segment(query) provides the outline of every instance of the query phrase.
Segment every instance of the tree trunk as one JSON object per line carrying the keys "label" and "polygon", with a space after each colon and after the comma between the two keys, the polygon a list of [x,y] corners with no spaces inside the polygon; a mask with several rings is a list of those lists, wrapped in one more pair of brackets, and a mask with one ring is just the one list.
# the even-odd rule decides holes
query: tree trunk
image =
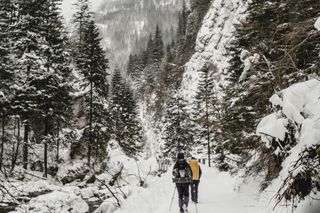
{"label": "tree trunk", "polygon": [[[93,108],[92,110],[93,104],[93,86],[92,77],[90,80],[90,105],[89,122],[89,136],[88,153],[88,165],[90,165],[91,156],[92,140],[92,112]],[[92,71],[91,73],[91,78],[92,76]]]}
{"label": "tree trunk", "polygon": [[182,149],[181,144],[181,129],[180,114],[180,102],[178,98],[178,125],[179,125],[177,130],[178,140],[178,153],[181,152],[181,147]]}
{"label": "tree trunk", "polygon": [[[26,169],[27,169],[28,165],[28,148],[29,132],[29,119],[27,118],[24,125],[24,136],[23,153],[23,168]],[[28,63],[27,68],[27,76],[31,75],[30,74],[31,67],[30,63]],[[29,53],[31,52],[31,48],[29,44],[27,48],[27,53]]]}
{"label": "tree trunk", "polygon": [[206,120],[207,136],[207,141],[208,157],[208,166],[211,167],[211,155],[210,140],[211,140],[210,136],[210,132],[209,117],[209,108],[208,110],[209,106],[208,101],[209,97],[208,92],[208,81],[206,84],[206,94],[205,101],[206,107],[205,105],[206,109]]}
{"label": "tree trunk", "polygon": [[60,143],[59,134],[60,126],[58,122],[57,135],[57,149],[56,158],[56,162],[60,161],[59,160],[59,153]]}
{"label": "tree trunk", "polygon": [[13,155],[11,169],[10,173],[12,173],[12,171],[13,171],[16,164],[17,159],[20,145],[20,118],[17,118],[17,144],[15,150],[12,151],[14,152]]}
{"label": "tree trunk", "polygon": [[47,135],[48,137],[48,119],[46,116],[45,120],[45,124],[44,135],[45,138],[44,143],[44,175],[43,175],[46,179],[47,177],[47,167],[48,161],[47,163],[48,158],[47,156],[48,146],[47,141],[48,143],[47,139],[48,141]]}
{"label": "tree trunk", "polygon": [[211,155],[210,140],[210,131],[209,120],[209,116],[207,112],[207,137],[208,145],[207,143],[208,148],[207,146],[208,150],[208,166],[211,167]]}
{"label": "tree trunk", "polygon": [[2,137],[1,145],[0,160],[0,169],[2,172],[3,164],[3,160],[4,150],[5,134],[5,119],[3,116],[2,123],[2,135],[1,139]]}
{"label": "tree trunk", "polygon": [[[11,163],[11,169],[13,164],[13,163],[15,156],[14,157],[15,153],[16,141],[14,140],[12,140],[12,148]],[[16,136],[16,134],[17,124],[16,122],[13,130],[13,136],[17,137]]]}
{"label": "tree trunk", "polygon": [[24,135],[23,152],[23,168],[26,169],[27,169],[28,165],[28,147],[29,131],[29,122],[27,119],[24,125]]}

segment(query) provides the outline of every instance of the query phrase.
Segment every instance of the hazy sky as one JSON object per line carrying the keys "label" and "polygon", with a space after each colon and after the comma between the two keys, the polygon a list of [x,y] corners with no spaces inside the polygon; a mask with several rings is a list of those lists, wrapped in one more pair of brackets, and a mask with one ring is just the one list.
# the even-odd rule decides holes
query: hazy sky
{"label": "hazy sky", "polygon": [[[63,0],[62,5],[62,12],[64,16],[66,19],[70,19],[71,18],[73,13],[74,13],[74,8],[73,4],[78,0]],[[94,11],[102,1],[108,1],[106,0],[91,0],[92,10]]]}

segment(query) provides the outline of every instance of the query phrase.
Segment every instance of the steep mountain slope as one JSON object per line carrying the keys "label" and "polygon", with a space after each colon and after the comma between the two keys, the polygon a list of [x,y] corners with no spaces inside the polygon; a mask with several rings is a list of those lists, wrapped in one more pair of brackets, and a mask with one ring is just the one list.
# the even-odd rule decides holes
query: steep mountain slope
{"label": "steep mountain slope", "polygon": [[207,63],[214,64],[217,68],[215,76],[218,83],[223,83],[221,73],[229,66],[228,61],[230,58],[226,48],[234,37],[233,33],[235,30],[235,25],[240,23],[241,20],[245,18],[246,14],[245,13],[248,2],[243,0],[214,0],[212,3],[208,12],[203,21],[203,23],[197,38],[195,50],[195,53],[190,60],[185,66],[185,73],[181,88],[182,92],[190,99],[195,95],[195,91],[198,83],[198,71]]}
{"label": "steep mountain slope", "polygon": [[151,32],[153,32],[157,24],[162,30],[164,41],[169,42],[174,38],[176,25],[178,20],[177,17],[178,11],[183,1],[163,0],[112,0],[110,1],[106,1],[102,3],[96,12],[96,20],[99,24],[102,32],[103,42],[105,43],[110,61],[124,67],[130,53],[139,51],[146,43]]}

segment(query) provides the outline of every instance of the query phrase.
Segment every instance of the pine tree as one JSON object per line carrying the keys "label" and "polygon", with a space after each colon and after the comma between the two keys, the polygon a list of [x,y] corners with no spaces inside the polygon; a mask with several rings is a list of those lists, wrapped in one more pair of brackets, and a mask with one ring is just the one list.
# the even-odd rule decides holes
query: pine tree
{"label": "pine tree", "polygon": [[9,86],[8,82],[12,81],[13,77],[13,71],[11,67],[10,69],[12,61],[10,57],[10,31],[9,33],[11,23],[10,10],[12,7],[11,1],[7,0],[5,0],[0,2],[0,30],[1,28],[0,37],[0,79],[1,77],[0,88],[2,90],[9,90],[8,86]]}
{"label": "pine tree", "polygon": [[112,119],[113,133],[116,139],[123,150],[126,154],[130,156],[134,156],[141,150],[143,143],[142,129],[141,124],[138,117],[137,110],[137,106],[135,101],[131,90],[124,82],[119,69],[117,68],[114,73],[112,78],[111,93],[111,99],[112,99],[110,112],[111,112]]}
{"label": "pine tree", "polygon": [[111,99],[110,110],[112,117],[112,121],[113,133],[115,138],[118,142],[123,140],[122,129],[123,131],[124,125],[122,115],[124,114],[122,106],[122,97],[124,97],[124,92],[125,94],[124,87],[124,83],[119,68],[116,68],[113,74],[111,82]]}
{"label": "pine tree", "polygon": [[88,25],[89,23],[92,18],[92,12],[90,12],[90,4],[89,0],[76,0],[78,1],[74,4],[76,11],[74,15],[73,14],[73,19],[72,21],[75,25],[77,29],[78,38],[78,42],[77,43],[79,46],[80,47],[84,39],[84,35],[87,23]]}
{"label": "pine tree", "polygon": [[152,64],[154,62],[151,56],[154,48],[153,49],[154,43],[153,38],[151,33],[150,32],[149,39],[147,45],[147,47],[143,54],[143,59],[145,66]]}
{"label": "pine tree", "polygon": [[160,29],[158,25],[156,25],[156,29],[155,31],[153,40],[152,45],[152,49],[150,54],[149,57],[152,62],[153,63],[160,62],[164,55],[164,47],[161,30]]}
{"label": "pine tree", "polygon": [[138,110],[136,102],[133,93],[129,87],[130,86],[125,86],[122,107],[124,109],[123,114],[123,118],[125,126],[124,131],[124,139],[120,144],[123,149],[128,155],[133,156],[139,152],[141,151],[143,144],[143,133],[142,129],[141,122],[138,116]]}
{"label": "pine tree", "polygon": [[86,81],[84,85],[89,87],[89,97],[87,98],[87,102],[89,107],[88,118],[89,118],[87,130],[87,135],[89,140],[88,147],[88,165],[90,165],[92,146],[94,146],[93,129],[94,122],[93,118],[94,110],[94,98],[100,98],[104,99],[107,97],[108,93],[107,73],[106,70],[108,67],[108,61],[105,57],[104,51],[100,44],[101,40],[98,29],[93,20],[89,22],[84,31],[83,39],[83,43],[81,45],[81,50],[80,55],[77,61],[77,67],[84,77]]}
{"label": "pine tree", "polygon": [[216,94],[215,83],[214,79],[212,75],[215,70],[210,70],[210,66],[206,65],[200,71],[200,76],[195,103],[195,120],[198,127],[197,132],[198,139],[200,143],[205,145],[207,151],[209,168],[211,165],[211,157],[212,147],[216,143],[215,132],[218,126],[218,121],[217,117],[220,112],[219,108],[219,104],[218,95]]}
{"label": "pine tree", "polygon": [[69,94],[70,88],[68,83],[70,72],[68,61],[68,54],[65,48],[67,43],[67,39],[62,22],[62,17],[60,16],[59,5],[62,0],[51,0],[45,2],[43,6],[43,22],[41,26],[43,30],[41,34],[44,40],[42,46],[42,58],[43,56],[45,71],[37,78],[30,83],[39,91],[43,91],[36,96],[36,99],[39,112],[44,118],[44,176],[47,177],[47,154],[48,144],[52,138],[54,129],[53,126],[66,120],[70,112],[70,99]]}
{"label": "pine tree", "polygon": [[[103,98],[96,93],[94,93],[92,107],[92,122],[91,129],[92,127],[91,134],[92,134],[90,137],[90,128],[86,127],[84,131],[84,135],[87,139],[91,137],[92,142],[91,145],[92,153],[90,154],[95,156],[95,161],[93,162],[102,161],[105,159],[107,154],[106,151],[107,142],[110,140],[112,131],[111,120],[111,116],[109,111],[106,105],[106,99]],[[90,101],[90,96],[86,96],[86,102],[89,103]],[[86,110],[87,116],[90,112],[90,108]]]}
{"label": "pine tree", "polygon": [[35,1],[31,0],[27,1],[21,0],[16,1],[17,7],[18,19],[11,29],[13,33],[12,40],[13,45],[12,49],[15,63],[15,72],[16,88],[13,106],[15,112],[21,116],[24,124],[23,164],[24,168],[27,169],[28,161],[29,135],[31,119],[39,109],[37,103],[37,98],[39,94],[34,84],[37,80],[46,73],[45,68],[45,61],[43,57],[43,50],[42,46],[45,42],[42,33],[44,32],[43,25],[44,13],[45,9],[44,5],[44,1]]}
{"label": "pine tree", "polygon": [[9,29],[10,29],[11,20],[10,13],[13,5],[12,5],[11,1],[5,0],[0,2],[0,30],[1,28],[0,35],[0,80],[1,78],[0,85],[0,117],[2,121],[1,135],[0,158],[0,170],[2,170],[4,153],[5,133],[5,127],[6,121],[8,117],[12,112],[11,104],[12,94],[10,87],[14,84],[14,75],[12,67],[14,62],[11,59],[11,53],[10,48],[11,44],[10,37],[10,33]]}
{"label": "pine tree", "polygon": [[180,59],[184,53],[185,47],[185,38],[187,30],[188,11],[184,0],[183,2],[183,6],[181,12],[179,12],[178,21],[177,34],[176,32],[177,48],[176,55],[177,59]]}
{"label": "pine tree", "polygon": [[134,70],[134,66],[135,66],[133,57],[134,57],[131,53],[129,56],[127,68],[127,74],[126,72],[127,76],[133,77],[132,76],[134,71],[132,70]]}
{"label": "pine tree", "polygon": [[163,149],[165,156],[175,157],[177,152],[184,151],[182,152],[188,153],[191,151],[194,144],[194,139],[192,131],[193,127],[191,122],[190,117],[189,111],[187,107],[187,103],[176,91],[175,95],[170,97],[167,102],[165,118],[164,125],[163,138],[165,142]]}

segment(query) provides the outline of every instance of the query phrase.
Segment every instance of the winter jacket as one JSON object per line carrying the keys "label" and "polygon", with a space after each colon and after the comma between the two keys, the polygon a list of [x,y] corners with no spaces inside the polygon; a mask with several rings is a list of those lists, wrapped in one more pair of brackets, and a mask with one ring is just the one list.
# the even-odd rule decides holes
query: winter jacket
{"label": "winter jacket", "polygon": [[201,168],[197,160],[193,159],[194,160],[190,160],[189,163],[190,166],[193,174],[192,179],[193,180],[200,180],[202,172]]}
{"label": "winter jacket", "polygon": [[173,182],[178,183],[188,183],[192,182],[192,175],[193,177],[192,171],[189,164],[188,163],[185,159],[179,159],[175,164],[173,168],[173,173],[172,171],[173,177]]}

